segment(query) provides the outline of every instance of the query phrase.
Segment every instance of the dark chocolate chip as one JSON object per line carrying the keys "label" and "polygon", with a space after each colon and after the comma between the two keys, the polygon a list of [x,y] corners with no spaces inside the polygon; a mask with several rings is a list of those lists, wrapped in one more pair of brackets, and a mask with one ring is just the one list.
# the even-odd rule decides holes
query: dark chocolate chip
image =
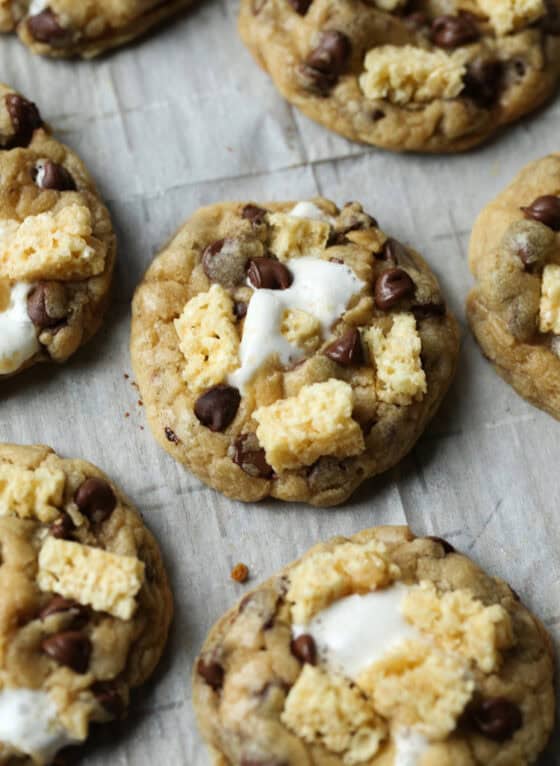
{"label": "dark chocolate chip", "polygon": [[379,121],[385,117],[385,113],[380,109],[376,107],[371,114],[371,118],[373,122],[375,122]]}
{"label": "dark chocolate chip", "polygon": [[516,704],[503,697],[495,697],[483,700],[473,706],[471,713],[474,725],[485,737],[500,742],[511,738],[515,732],[523,725],[523,719],[521,711]]}
{"label": "dark chocolate chip", "polygon": [[49,44],[55,44],[63,39],[67,37],[67,32],[60,24],[56,15],[51,9],[48,8],[43,11],[35,15],[29,17],[27,21],[27,27],[32,37],[38,42]]}
{"label": "dark chocolate chip", "polygon": [[250,221],[254,225],[259,225],[263,223],[268,211],[256,205],[250,203],[245,205],[242,211],[242,218]]}
{"label": "dark chocolate chip", "polygon": [[242,434],[235,439],[233,446],[233,462],[239,466],[247,474],[256,478],[271,479],[274,475],[274,471],[271,466],[267,463],[264,449],[260,445],[257,438],[254,434]]}
{"label": "dark chocolate chip", "polygon": [[[42,282],[37,284],[29,294],[27,298],[27,312],[34,325],[41,329],[51,328],[59,325],[65,316],[52,316],[49,312],[49,308],[52,308],[50,298],[51,289],[50,284]],[[59,314],[63,312],[57,309],[54,313]],[[59,286],[62,292],[63,286]]]}
{"label": "dark chocolate chip", "polygon": [[323,352],[326,357],[343,366],[360,365],[363,361],[363,352],[360,333],[356,328],[350,328],[325,348]]}
{"label": "dark chocolate chip", "polygon": [[180,440],[173,430],[169,427],[166,426],[164,429],[165,435],[168,441],[169,441],[177,445],[178,444],[180,443]]}
{"label": "dark chocolate chip", "polygon": [[388,310],[397,304],[401,299],[413,296],[415,289],[415,284],[407,272],[399,268],[390,268],[385,271],[377,278],[374,289],[374,298],[377,308],[384,310]]}
{"label": "dark chocolate chip", "polygon": [[125,710],[125,703],[114,682],[107,681],[105,682],[97,682],[91,686],[92,693],[99,704],[110,715],[116,719],[121,718]]}
{"label": "dark chocolate chip", "polygon": [[203,271],[212,282],[216,282],[231,289],[244,282],[249,256],[255,253],[254,245],[261,246],[254,240],[246,240],[239,238],[228,238],[212,242],[204,251],[202,258]]}
{"label": "dark chocolate chip", "polygon": [[439,47],[451,49],[474,42],[479,38],[480,34],[479,30],[473,18],[469,15],[461,13],[457,15],[444,15],[437,17],[432,21],[431,30],[431,39],[433,43]]}
{"label": "dark chocolate chip", "polygon": [[300,64],[296,71],[297,78],[302,87],[306,90],[320,97],[326,97],[338,81],[338,75],[326,73],[305,64]]}
{"label": "dark chocolate chip", "polygon": [[117,504],[117,499],[110,485],[103,479],[96,477],[90,477],[83,482],[75,493],[74,499],[80,511],[92,521],[96,523],[101,523],[111,516]]}
{"label": "dark chocolate chip", "polygon": [[5,96],[5,104],[11,120],[14,134],[9,140],[6,148],[23,147],[28,146],[32,138],[34,131],[42,126],[42,119],[36,105],[19,95],[12,93]]}
{"label": "dark chocolate chip", "polygon": [[69,667],[77,673],[82,674],[86,673],[88,669],[92,648],[89,638],[83,634],[77,631],[64,631],[51,636],[43,640],[41,645],[43,651],[52,659],[62,665]]}
{"label": "dark chocolate chip", "polygon": [[308,634],[302,634],[297,638],[292,640],[290,644],[291,651],[294,656],[303,663],[307,663],[315,666],[317,662],[317,651],[315,642],[312,636]]}
{"label": "dark chocolate chip", "polygon": [[222,688],[224,677],[224,669],[218,662],[210,660],[206,662],[203,658],[199,658],[197,665],[197,672],[214,691],[218,691]]}
{"label": "dark chocolate chip", "polygon": [[416,305],[411,308],[411,310],[417,320],[426,319],[432,317],[442,317],[446,315],[447,311],[446,305],[444,301],[433,301],[429,303]]}
{"label": "dark chocolate chip", "polygon": [[69,171],[61,165],[48,160],[42,162],[41,166],[35,166],[32,171],[32,176],[34,181],[40,188],[61,191],[76,191],[76,186],[75,182]]}
{"label": "dark chocolate chip", "polygon": [[318,45],[313,49],[306,59],[305,64],[315,70],[330,75],[338,75],[342,74],[349,59],[351,54],[352,47],[350,39],[342,32],[335,30],[327,30],[322,33],[319,39]]}
{"label": "dark chocolate chip", "polygon": [[66,540],[70,538],[75,528],[75,526],[71,518],[67,513],[63,512],[61,516],[54,521],[49,528],[49,534],[58,539]]}
{"label": "dark chocolate chip", "polygon": [[427,539],[431,540],[440,545],[443,549],[445,554],[447,555],[455,552],[456,549],[449,542],[443,538],[436,536],[427,536]]}
{"label": "dark chocolate chip", "polygon": [[304,16],[307,12],[311,6],[312,0],[287,0],[290,4],[298,14]]}
{"label": "dark chocolate chip", "polygon": [[377,253],[376,256],[379,260],[382,260],[394,266],[406,266],[416,268],[416,264],[405,246],[400,242],[393,238],[388,238],[383,245],[381,252]]}
{"label": "dark chocolate chip", "polygon": [[263,257],[251,259],[247,272],[248,279],[252,286],[257,289],[263,288],[276,290],[277,289],[283,290],[289,288],[293,281],[293,276],[286,266],[274,259]]}
{"label": "dark chocolate chip", "polygon": [[556,35],[560,35],[560,9],[557,4],[556,0],[545,0],[546,12],[540,23],[542,28],[547,34]]}
{"label": "dark chocolate chip", "polygon": [[560,196],[552,195],[546,195],[536,198],[530,206],[521,208],[526,218],[538,221],[549,227],[554,231],[560,231]]}
{"label": "dark chocolate chip", "polygon": [[77,619],[86,619],[88,616],[88,611],[86,607],[73,600],[58,596],[54,596],[39,613],[39,619],[44,620],[48,617],[55,614],[67,612],[72,612],[74,617]]}
{"label": "dark chocolate chip", "polygon": [[239,320],[243,319],[247,315],[248,305],[245,301],[235,301],[233,309],[235,317]]}
{"label": "dark chocolate chip", "polygon": [[495,60],[476,59],[468,64],[466,73],[464,77],[464,87],[461,93],[462,97],[469,98],[483,108],[490,108],[495,105],[499,97],[502,87],[503,82],[504,68],[502,62]]}
{"label": "dark chocolate chip", "polygon": [[236,416],[239,406],[241,398],[240,393],[237,388],[232,387],[225,384],[220,384],[210,388],[198,397],[194,406],[194,412],[200,423],[214,432],[223,432],[229,426]]}

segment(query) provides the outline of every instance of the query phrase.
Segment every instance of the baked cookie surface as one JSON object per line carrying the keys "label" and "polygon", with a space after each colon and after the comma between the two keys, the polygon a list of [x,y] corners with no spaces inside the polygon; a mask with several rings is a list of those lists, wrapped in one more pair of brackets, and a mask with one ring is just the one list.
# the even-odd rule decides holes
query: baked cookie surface
{"label": "baked cookie surface", "polygon": [[260,65],[268,72],[282,95],[314,120],[347,137],[389,149],[440,152],[464,150],[483,141],[505,125],[535,109],[554,91],[560,74],[560,1],[556,0],[421,0],[412,3],[396,0],[241,0],[239,25],[242,38]]}
{"label": "baked cookie surface", "polygon": [[248,594],[212,627],[193,670],[194,706],[201,731],[219,766],[342,766],[363,764],[371,766],[520,766],[534,762],[548,740],[554,721],[553,664],[552,643],[539,621],[529,613],[506,583],[487,574],[440,538],[415,538],[407,527],[380,527],[315,546],[300,559]]}
{"label": "baked cookie surface", "polygon": [[84,165],[74,153],[51,136],[35,105],[0,83],[0,377],[13,374],[40,361],[64,362],[98,330],[107,303],[116,254],[116,242],[110,217]]}
{"label": "baked cookie surface", "polygon": [[554,154],[532,163],[523,169],[508,188],[484,209],[475,223],[471,237],[469,258],[471,270],[478,282],[467,300],[467,312],[471,327],[484,353],[493,363],[497,371],[522,396],[560,420],[560,154]]}
{"label": "baked cookie surface", "polygon": [[0,607],[0,763],[10,766],[49,764],[59,749],[85,741],[90,725],[122,717],[128,705],[129,691],[150,677],[163,651],[172,614],[172,600],[158,545],[124,495],[97,468],[81,460],[60,459],[49,447],[0,445],[0,584],[3,592]]}
{"label": "baked cookie surface", "polygon": [[265,207],[240,203],[219,204],[198,210],[153,261],[134,297],[131,343],[132,361],[151,428],[160,444],[202,480],[232,498],[251,502],[268,496],[322,506],[340,504],[365,479],[390,468],[410,450],[438,406],[453,376],[458,349],[457,323],[447,309],[436,279],[418,254],[383,233],[357,202],[340,209],[322,197],[311,202],[272,203]]}
{"label": "baked cookie surface", "polygon": [[89,58],[99,55],[110,49],[124,44],[142,35],[152,27],[192,4],[193,0],[22,0],[0,0],[0,31],[17,30],[20,38],[34,53],[54,57],[71,57],[78,56]]}

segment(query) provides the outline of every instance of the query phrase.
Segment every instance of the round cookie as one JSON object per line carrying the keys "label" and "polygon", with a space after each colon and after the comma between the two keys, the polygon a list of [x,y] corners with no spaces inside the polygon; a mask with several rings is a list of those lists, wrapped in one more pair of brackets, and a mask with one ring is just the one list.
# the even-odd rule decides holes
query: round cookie
{"label": "round cookie", "polygon": [[268,72],[282,95],[309,117],[348,138],[390,149],[435,152],[462,151],[483,141],[505,125],[536,109],[554,90],[560,75],[560,0],[368,0],[242,0],[239,21],[240,35],[260,65]]}
{"label": "round cookie", "polygon": [[23,0],[0,0],[0,30],[7,31],[16,29],[20,38],[34,53],[58,58],[79,56],[85,58],[95,57],[114,47],[120,46],[144,34],[153,27],[192,4],[193,0],[99,0]]}
{"label": "round cookie", "polygon": [[506,583],[487,574],[440,538],[416,538],[407,527],[380,527],[315,546],[301,558],[248,594],[212,627],[193,670],[194,707],[201,732],[219,766],[497,766],[502,763],[523,766],[534,762],[545,746],[554,724],[553,647],[543,625],[533,617]]}
{"label": "round cookie", "polygon": [[95,466],[80,460],[61,459],[49,447],[0,445],[0,583],[2,591],[0,614],[0,762],[12,766],[50,763],[59,749],[84,742],[91,724],[110,721],[125,715],[131,689],[143,683],[152,673],[159,660],[165,644],[172,613],[172,599],[158,545],[127,498]]}
{"label": "round cookie", "polygon": [[472,232],[469,257],[471,270],[478,282],[467,299],[467,312],[471,327],[484,353],[493,363],[497,371],[522,396],[560,420],[560,154],[553,154],[530,164],[521,171],[509,187],[485,208],[477,219]]}
{"label": "round cookie", "polygon": [[99,329],[107,302],[116,254],[116,241],[108,211],[100,199],[94,184],[85,167],[74,153],[51,136],[35,105],[4,85],[0,84],[0,377],[14,374],[40,361],[64,362]]}
{"label": "round cookie", "polygon": [[357,202],[339,209],[331,202],[320,197],[312,202],[266,204],[220,203],[197,211],[154,260],[133,300],[131,348],[133,364],[150,425],[159,443],[207,484],[236,499],[252,502],[269,496],[321,506],[340,504],[366,479],[395,465],[413,446],[444,396],[454,372],[458,348],[458,328],[442,297],[437,281],[417,252],[386,236]]}

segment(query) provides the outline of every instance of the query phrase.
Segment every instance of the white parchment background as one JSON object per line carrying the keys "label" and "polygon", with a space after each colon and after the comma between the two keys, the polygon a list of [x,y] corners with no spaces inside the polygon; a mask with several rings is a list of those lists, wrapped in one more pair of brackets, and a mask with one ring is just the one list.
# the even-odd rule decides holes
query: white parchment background
{"label": "white parchment background", "polygon": [[[48,61],[31,56],[15,39],[0,39],[0,78],[36,101],[59,137],[78,151],[94,175],[113,214],[120,245],[113,304],[102,333],[63,369],[40,368],[3,384],[0,396],[0,439],[22,443],[47,442],[63,455],[87,458],[109,472],[138,505],[162,546],[176,596],[176,615],[168,652],[154,682],[136,695],[129,720],[100,732],[77,761],[84,766],[123,765],[207,766],[209,760],[194,726],[189,678],[192,661],[211,623],[247,589],[229,580],[231,565],[244,560],[250,567],[254,584],[291,560],[317,540],[383,523],[409,523],[415,532],[444,536],[490,571],[508,580],[544,621],[557,641],[560,637],[560,424],[521,400],[486,364],[466,329],[463,305],[470,281],[466,259],[469,230],[478,211],[531,159],[559,149],[560,100],[484,148],[458,157],[399,156],[354,145],[327,132],[292,110],[276,93],[268,78],[257,68],[235,34],[236,2],[208,0],[144,41],[93,63]],[[135,286],[158,248],[188,215],[201,205],[223,200],[305,198],[321,193],[339,203],[358,198],[388,232],[420,249],[435,268],[464,330],[458,377],[438,416],[410,456],[399,467],[365,486],[345,508],[321,511],[270,503],[248,506],[232,502],[203,486],[157,447],[148,430],[132,381],[128,348],[130,300]],[[559,734],[543,764],[560,764]]]}

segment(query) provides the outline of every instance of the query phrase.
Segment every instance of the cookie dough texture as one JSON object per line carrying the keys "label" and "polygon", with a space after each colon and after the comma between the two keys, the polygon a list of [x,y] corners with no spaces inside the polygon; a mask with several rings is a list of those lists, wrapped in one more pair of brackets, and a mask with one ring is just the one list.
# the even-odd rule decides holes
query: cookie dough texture
{"label": "cookie dough texture", "polygon": [[191,5],[194,0],[79,0],[0,0],[0,31],[16,30],[20,38],[34,53],[58,58],[80,56],[87,59],[97,56],[112,48],[120,46],[144,34],[153,27]]}
{"label": "cookie dough texture", "polygon": [[241,0],[239,27],[242,38],[259,64],[269,73],[280,93],[309,117],[348,138],[399,151],[456,152],[477,145],[508,124],[534,110],[553,93],[560,75],[560,3],[556,0],[424,0],[412,4],[380,1],[342,0]]}
{"label": "cookie dough texture", "polygon": [[458,332],[454,318],[446,308],[437,281],[417,252],[387,237],[357,202],[340,209],[321,197],[311,202],[274,203],[261,207],[251,203],[217,204],[197,211],[151,264],[134,298],[131,343],[132,360],[150,425],[159,444],[206,483],[235,499],[252,502],[268,496],[326,506],[343,502],[364,480],[395,465],[413,446],[443,398],[454,372],[458,348]]}
{"label": "cookie dough texture", "polygon": [[[194,705],[200,729],[217,766],[248,766],[254,764],[280,764],[288,766],[385,766],[416,764],[423,766],[523,766],[534,763],[547,742],[554,723],[553,656],[551,642],[540,622],[525,608],[505,581],[490,577],[466,557],[438,538],[416,538],[407,527],[381,527],[315,546],[301,558],[248,594],[212,627],[193,670]],[[404,593],[400,607],[408,632],[405,639],[387,646],[367,667],[348,675],[308,633],[320,611],[349,600],[392,593]],[[358,652],[366,652],[371,626],[356,611],[356,624],[346,619],[340,638],[355,630]],[[369,612],[370,623],[376,621],[376,612]],[[332,651],[345,642],[332,642]]]}
{"label": "cookie dough texture", "polygon": [[40,361],[64,362],[99,329],[107,303],[116,254],[116,242],[110,217],[85,167],[74,153],[51,136],[35,105],[5,85],[0,86],[0,377],[13,374]]}
{"label": "cookie dough texture", "polygon": [[[498,372],[524,398],[560,420],[560,233],[560,154],[554,154],[532,163],[523,169],[508,188],[487,206],[478,217],[472,232],[469,257],[470,269],[478,282],[468,297],[467,309],[470,325],[483,352]],[[531,211],[533,202],[545,197],[545,217]]]}
{"label": "cookie dough texture", "polygon": [[[0,763],[14,766],[49,763],[59,747],[84,741],[91,725],[124,716],[131,690],[150,677],[163,651],[172,613],[171,594],[157,543],[127,499],[97,468],[83,461],[59,458],[49,447],[0,445],[0,582],[3,593],[0,612]],[[26,713],[35,711],[35,718],[26,724]]]}

